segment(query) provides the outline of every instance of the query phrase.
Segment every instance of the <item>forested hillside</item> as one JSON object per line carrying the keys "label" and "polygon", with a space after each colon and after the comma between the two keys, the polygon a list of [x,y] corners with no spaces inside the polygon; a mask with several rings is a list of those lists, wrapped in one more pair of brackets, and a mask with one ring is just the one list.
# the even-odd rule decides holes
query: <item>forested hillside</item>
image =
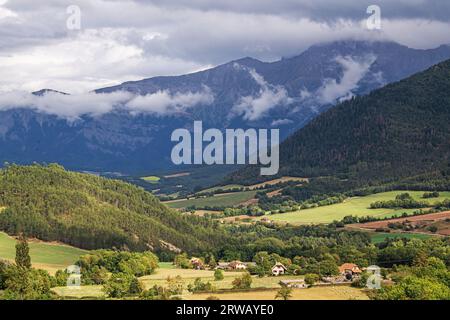
{"label": "forested hillside", "polygon": [[66,171],[62,166],[52,164],[48,166],[35,165],[29,166],[10,165],[0,171],[0,207],[5,207],[0,213],[0,230],[13,235],[23,232],[28,236],[51,241],[56,240],[85,249],[108,248],[115,248],[135,250],[152,250],[157,251],[178,248],[191,252],[212,248],[224,240],[224,235],[215,227],[215,223],[193,217],[183,216],[161,204],[154,196],[140,188],[124,182],[102,178],[97,176]]}
{"label": "forested hillside", "polygon": [[[386,182],[438,170],[448,170],[450,150],[450,59],[408,79],[387,86],[363,97],[358,97],[343,103],[322,114],[305,127],[290,137],[281,145],[280,156],[280,175],[288,175],[312,177],[334,175],[346,181],[352,181],[358,184]],[[234,182],[253,182],[257,176],[254,168],[247,168],[234,174],[230,180]]]}

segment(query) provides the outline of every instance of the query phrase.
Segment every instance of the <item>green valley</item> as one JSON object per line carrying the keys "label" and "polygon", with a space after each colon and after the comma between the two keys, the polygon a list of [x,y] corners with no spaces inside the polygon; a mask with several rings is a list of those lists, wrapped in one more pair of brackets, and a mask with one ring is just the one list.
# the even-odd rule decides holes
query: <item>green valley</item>
{"label": "green valley", "polygon": [[[33,264],[37,268],[43,269],[53,273],[59,269],[64,269],[73,264],[78,260],[81,255],[87,253],[87,251],[66,245],[55,243],[48,243],[37,240],[33,241],[30,241],[30,254]],[[4,233],[0,231],[0,258],[13,261],[15,257],[15,250],[16,240]]]}

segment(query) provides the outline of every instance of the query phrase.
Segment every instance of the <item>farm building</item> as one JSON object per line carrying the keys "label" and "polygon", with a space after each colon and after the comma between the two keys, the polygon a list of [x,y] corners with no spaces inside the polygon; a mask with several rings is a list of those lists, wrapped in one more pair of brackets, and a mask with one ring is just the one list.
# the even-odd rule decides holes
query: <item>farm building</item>
{"label": "farm building", "polygon": [[216,267],[215,269],[228,270],[245,270],[250,266],[255,266],[256,264],[252,262],[243,262],[236,260],[235,261],[229,262],[219,262]]}
{"label": "farm building", "polygon": [[240,261],[236,260],[229,263],[229,268],[232,270],[245,270],[247,269],[247,265]]}
{"label": "farm building", "polygon": [[354,275],[358,275],[362,273],[361,269],[355,264],[351,263],[343,263],[339,268],[339,272],[341,275],[345,275],[349,274],[353,276]]}
{"label": "farm building", "polygon": [[283,275],[287,270],[287,268],[281,263],[277,262],[272,268],[272,275],[276,276],[281,275]]}
{"label": "farm building", "polygon": [[193,268],[197,270],[204,270],[205,268],[203,261],[201,259],[194,257],[193,256],[190,260],[190,262]]}

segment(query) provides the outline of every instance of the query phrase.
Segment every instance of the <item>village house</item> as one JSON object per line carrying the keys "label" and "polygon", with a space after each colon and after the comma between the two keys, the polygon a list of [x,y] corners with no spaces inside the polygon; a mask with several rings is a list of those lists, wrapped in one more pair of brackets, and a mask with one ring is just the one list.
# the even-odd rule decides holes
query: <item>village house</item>
{"label": "village house", "polygon": [[247,269],[247,265],[244,263],[238,260],[236,260],[229,263],[229,268],[232,270],[245,270]]}
{"label": "village house", "polygon": [[287,270],[287,268],[281,263],[277,262],[272,268],[272,275],[275,276],[283,275]]}
{"label": "village house", "polygon": [[204,270],[205,268],[203,261],[201,259],[194,257],[193,256],[190,260],[191,266],[192,264],[193,269],[200,270]]}
{"label": "village house", "polygon": [[360,268],[355,264],[351,263],[343,263],[339,268],[339,272],[340,274],[345,276],[345,275],[349,274],[352,276],[356,275],[360,275],[362,272]]}

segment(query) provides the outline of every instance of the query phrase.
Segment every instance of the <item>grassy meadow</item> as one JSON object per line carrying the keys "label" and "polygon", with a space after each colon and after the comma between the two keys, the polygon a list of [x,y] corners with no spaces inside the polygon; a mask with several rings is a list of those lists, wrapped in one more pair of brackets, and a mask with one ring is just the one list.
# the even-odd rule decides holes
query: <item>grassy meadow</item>
{"label": "grassy meadow", "polygon": [[[314,287],[306,289],[293,289],[291,300],[369,300],[368,296],[360,289],[347,286],[328,286],[324,287]],[[278,290],[265,290],[263,291],[235,292],[229,293],[193,294],[185,297],[186,299],[193,300],[205,300],[212,295],[222,300],[274,300]]]}
{"label": "grassy meadow", "polygon": [[141,179],[149,183],[155,184],[159,182],[160,181],[160,177],[156,176],[145,176],[147,177],[142,177]]}
{"label": "grassy meadow", "polygon": [[426,239],[432,237],[433,235],[424,234],[416,233],[371,233],[371,239],[372,243],[376,244],[384,241],[386,238],[391,239],[396,238],[401,239],[399,238],[416,239]]}
{"label": "grassy meadow", "polygon": [[[87,251],[66,245],[49,243],[38,241],[29,240],[30,254],[32,263],[34,267],[46,270],[52,273],[59,269],[64,269],[68,266],[73,264],[79,257],[81,255],[85,254]],[[0,231],[0,259],[13,260],[15,259],[15,250],[16,240],[4,233]]]}
{"label": "grassy meadow", "polygon": [[411,214],[417,209],[370,209],[370,204],[377,201],[384,201],[394,199],[396,195],[407,192],[416,200],[420,200],[427,201],[431,204],[446,199],[450,199],[450,192],[441,192],[439,198],[426,199],[422,199],[423,191],[391,191],[370,195],[363,197],[355,197],[347,199],[342,203],[326,206],[302,210],[281,214],[270,215],[270,219],[277,222],[283,222],[296,225],[305,224],[329,223],[335,220],[340,220],[346,216],[350,215],[357,216],[372,216],[382,218],[400,215],[404,212]]}

